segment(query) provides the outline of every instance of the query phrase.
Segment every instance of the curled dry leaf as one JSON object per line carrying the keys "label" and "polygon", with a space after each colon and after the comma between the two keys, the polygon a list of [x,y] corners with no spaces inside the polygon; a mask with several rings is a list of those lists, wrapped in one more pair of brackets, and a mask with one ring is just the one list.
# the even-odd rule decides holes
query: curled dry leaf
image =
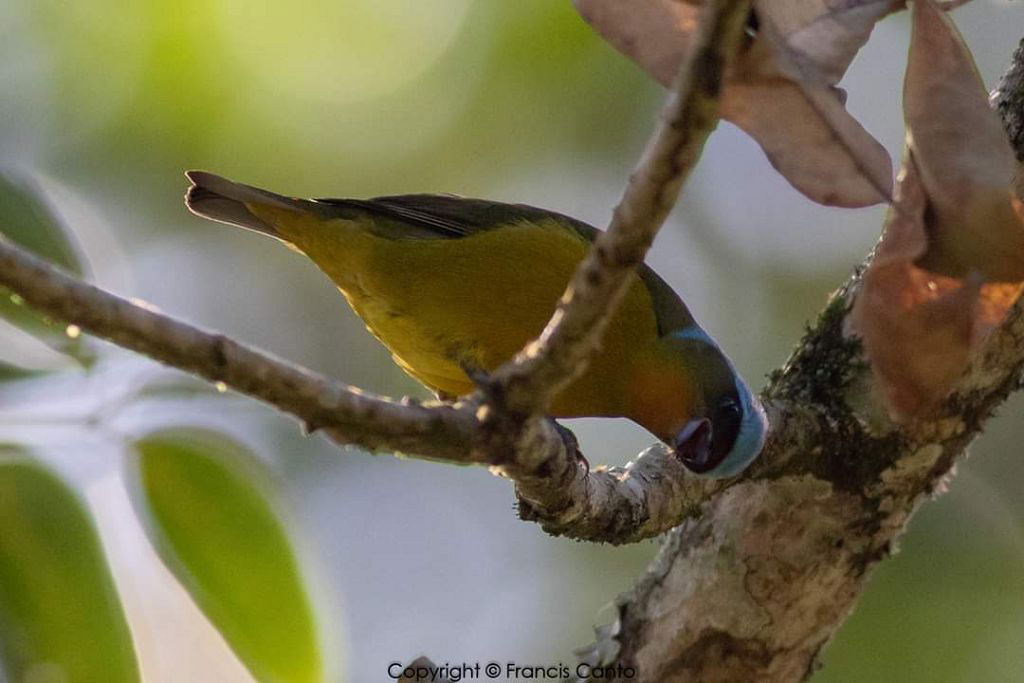
{"label": "curled dry leaf", "polygon": [[960,279],[975,271],[986,281],[1018,282],[1024,280],[1024,225],[1013,189],[1017,163],[1005,131],[996,113],[989,107],[987,93],[969,51],[950,19],[929,0],[913,2],[913,30],[904,89],[904,107],[909,144],[928,198],[930,210],[927,217],[929,245],[918,264],[933,272]]}
{"label": "curled dry leaf", "polygon": [[[836,64],[820,64],[807,53],[796,50],[767,14],[762,18],[757,40],[738,62],[722,102],[722,115],[743,129],[759,142],[774,167],[805,195],[824,205],[852,207],[871,205],[891,198],[892,169],[888,153],[845,109],[843,93],[824,74]],[[852,53],[842,66],[844,71]]]}
{"label": "curled dry leaf", "polygon": [[862,338],[867,356],[887,396],[892,416],[900,421],[922,415],[947,395],[965,369],[971,354],[999,323],[1024,289],[1024,270],[1016,269],[1024,256],[1024,227],[1020,215],[1020,202],[1011,194],[1015,163],[1000,121],[988,107],[986,93],[966,47],[951,23],[930,0],[914,2],[913,33],[905,87],[905,110],[908,126],[908,145],[897,188],[896,201],[887,218],[885,232],[867,271],[850,318],[852,331]]}
{"label": "curled dry leaf", "polygon": [[[727,76],[720,114],[756,139],[772,163],[795,188],[819,203],[842,206],[865,206],[888,199],[891,186],[891,162],[884,148],[845,110],[843,94],[835,86],[878,19],[903,5],[896,0],[759,0],[755,3],[760,29],[750,47],[739,58]],[[612,45],[631,58],[664,85],[670,83],[687,48],[702,6],[701,0],[573,0],[581,15]]]}
{"label": "curled dry leaf", "polygon": [[785,38],[787,49],[807,65],[809,74],[817,74],[826,83],[833,85],[839,82],[859,50],[866,42],[877,20],[905,6],[900,0],[793,0],[777,1],[756,0],[755,5],[762,22],[770,22],[778,33]]}
{"label": "curled dry leaf", "polygon": [[928,246],[925,218],[928,202],[914,159],[908,153],[898,181],[894,206],[890,209],[883,238],[865,275],[850,317],[851,331],[861,338],[868,358],[884,392],[893,418],[902,421],[921,415],[947,394],[965,369],[971,353],[1000,321],[1021,292],[1021,285],[1010,283],[983,283],[979,276],[973,275],[963,280],[935,274],[915,265]]}
{"label": "curled dry leaf", "polygon": [[679,68],[697,24],[700,7],[696,4],[679,0],[572,0],[582,18],[614,47],[635,61],[661,84],[668,87]]}

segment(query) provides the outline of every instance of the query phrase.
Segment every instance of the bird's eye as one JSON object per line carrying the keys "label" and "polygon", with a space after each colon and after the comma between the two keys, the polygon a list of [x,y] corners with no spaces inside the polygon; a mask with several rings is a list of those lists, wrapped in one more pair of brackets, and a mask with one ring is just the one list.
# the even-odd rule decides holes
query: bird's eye
{"label": "bird's eye", "polygon": [[727,398],[722,401],[716,411],[715,418],[724,421],[728,421],[739,420],[741,416],[741,409],[737,401],[731,398]]}
{"label": "bird's eye", "polygon": [[739,433],[742,421],[742,409],[737,399],[732,397],[727,397],[719,403],[712,417],[712,434],[711,445],[714,461],[721,462],[728,455],[734,445]]}

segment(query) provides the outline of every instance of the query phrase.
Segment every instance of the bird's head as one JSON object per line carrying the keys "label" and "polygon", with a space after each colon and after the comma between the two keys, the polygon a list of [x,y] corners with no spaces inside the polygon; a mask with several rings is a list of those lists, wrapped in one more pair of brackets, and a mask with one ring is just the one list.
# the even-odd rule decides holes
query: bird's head
{"label": "bird's head", "polygon": [[695,474],[711,477],[729,477],[738,474],[760,454],[768,429],[766,414],[761,404],[718,346],[702,329],[694,325],[672,334],[672,343],[679,346],[695,376],[699,380],[702,408],[667,441],[684,465]]}

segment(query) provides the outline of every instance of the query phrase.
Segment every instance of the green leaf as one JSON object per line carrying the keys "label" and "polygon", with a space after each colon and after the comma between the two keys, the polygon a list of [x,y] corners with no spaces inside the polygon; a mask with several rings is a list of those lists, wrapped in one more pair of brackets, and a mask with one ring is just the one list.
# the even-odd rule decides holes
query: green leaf
{"label": "green leaf", "polygon": [[76,495],[52,472],[31,459],[19,448],[0,444],[0,646],[8,681],[42,680],[122,682],[139,680],[130,634],[91,517]]}
{"label": "green leaf", "polygon": [[129,477],[133,501],[157,552],[258,681],[309,682],[323,680],[323,665],[318,644],[316,620],[296,555],[271,492],[270,477],[260,462],[241,446],[207,430],[181,429],[156,432],[135,443],[138,454]]}
{"label": "green leaf", "polygon": [[0,170],[0,233],[39,256],[73,274],[80,276],[84,274],[84,267],[70,236],[42,197],[42,191],[33,181],[17,177],[10,170]]}
{"label": "green leaf", "polygon": [[[40,189],[32,182],[0,169],[0,234],[20,246],[73,274],[82,276],[85,269],[71,236],[44,200]],[[28,332],[58,351],[70,356],[86,367],[96,359],[81,336],[65,324],[41,316],[26,306],[18,295],[0,286],[0,317]]]}
{"label": "green leaf", "polygon": [[23,368],[0,359],[0,382],[35,378],[45,373],[39,370]]}

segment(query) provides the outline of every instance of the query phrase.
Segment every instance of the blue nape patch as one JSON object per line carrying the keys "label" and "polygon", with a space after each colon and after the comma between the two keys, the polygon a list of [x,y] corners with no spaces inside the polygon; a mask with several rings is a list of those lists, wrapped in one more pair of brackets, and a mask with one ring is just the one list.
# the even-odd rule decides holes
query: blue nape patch
{"label": "blue nape patch", "polygon": [[[767,417],[760,402],[740,376],[726,355],[722,353],[735,379],[735,387],[740,398],[743,414],[739,431],[733,447],[724,459],[712,469],[699,475],[710,478],[723,478],[735,476],[744,470],[761,452],[767,435],[768,427]],[[673,337],[702,341],[720,350],[716,342],[698,325],[694,324],[672,333]]]}
{"label": "blue nape patch", "polygon": [[701,328],[696,324],[692,324],[688,326],[670,333],[670,336],[683,339],[688,339],[702,341],[717,348],[718,346],[714,340]]}

